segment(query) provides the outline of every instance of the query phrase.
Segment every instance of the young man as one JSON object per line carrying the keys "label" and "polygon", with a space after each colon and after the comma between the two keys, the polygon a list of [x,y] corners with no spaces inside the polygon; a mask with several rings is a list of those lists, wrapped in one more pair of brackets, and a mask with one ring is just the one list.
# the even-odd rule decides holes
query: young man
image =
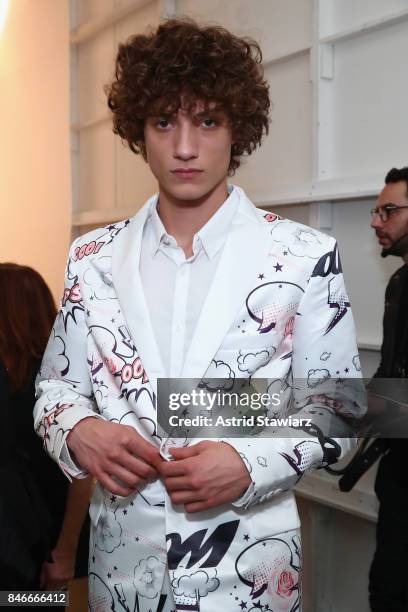
{"label": "young man", "polygon": [[[190,21],[168,21],[149,36],[135,36],[119,49],[115,80],[107,92],[116,131],[135,153],[141,153],[158,181],[159,190],[132,219],[90,233],[78,239],[71,248],[62,307],[41,368],[35,422],[47,448],[68,476],[79,477],[89,472],[99,480],[91,505],[90,610],[188,611],[249,610],[300,611],[300,556],[299,523],[292,487],[306,470],[335,461],[352,444],[347,438],[336,439],[293,430],[293,437],[206,440],[173,450],[156,429],[157,380],[163,378],[271,378],[293,391],[295,413],[325,417],[350,408],[325,392],[325,383],[360,376],[355,335],[335,240],[309,228],[256,209],[240,188],[227,185],[227,178],[239,165],[239,156],[253,152],[268,127],[269,91],[261,73],[259,47],[218,27],[202,28]],[[304,380],[303,391],[292,383],[294,377]]]}
{"label": "young man", "polygon": [[[404,263],[391,277],[386,289],[381,356],[381,363],[370,385],[374,392],[378,383],[376,379],[395,379],[391,382],[390,399],[398,386],[396,379],[407,378],[408,374],[408,174],[408,167],[399,169],[394,168],[389,171],[385,179],[385,185],[379,196],[377,206],[372,212],[371,226],[375,231],[382,249],[382,256],[393,255],[403,258]],[[408,605],[408,591],[405,575],[405,565],[408,553],[408,479],[406,467],[407,440],[388,438],[386,442],[387,452],[381,458],[377,474],[375,489],[380,503],[377,527],[377,546],[370,574],[369,588],[371,609],[375,612],[404,612]]]}

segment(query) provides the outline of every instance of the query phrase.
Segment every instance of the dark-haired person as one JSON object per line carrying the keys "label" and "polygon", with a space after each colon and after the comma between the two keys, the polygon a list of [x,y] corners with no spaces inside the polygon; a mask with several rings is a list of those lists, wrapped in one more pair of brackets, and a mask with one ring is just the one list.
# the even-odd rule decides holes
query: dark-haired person
{"label": "dark-haired person", "polygon": [[[370,573],[370,604],[373,612],[405,612],[408,608],[408,585],[406,579],[406,562],[408,555],[408,479],[407,464],[408,444],[406,439],[397,439],[387,438],[387,451],[380,460],[375,486],[376,493],[380,502],[377,526],[377,545]],[[383,327],[383,340],[381,350],[381,361],[371,386],[375,389],[377,379],[387,379],[407,378],[408,372],[408,167],[390,169],[385,178],[385,185],[380,193],[376,207],[372,212],[371,226],[375,231],[382,249],[382,256],[394,255],[402,258],[404,263],[391,277],[386,288]]]}
{"label": "dark-haired person", "polygon": [[[65,586],[74,575],[78,538],[89,505],[90,483],[88,479],[71,486],[45,452],[33,428],[33,408],[35,401],[34,383],[56,314],[56,310],[51,293],[41,275],[30,267],[11,263],[0,263],[0,285],[2,289],[0,304],[0,412],[2,439],[0,449],[0,589],[15,590],[44,588],[55,589]],[[82,575],[84,575],[84,551],[86,556],[87,546],[84,532],[82,548]]]}
{"label": "dark-haired person", "polygon": [[297,438],[205,440],[174,449],[169,439],[160,440],[156,427],[156,386],[159,378],[237,378],[264,377],[291,381],[293,376],[309,381],[306,395],[297,392],[295,412],[334,416],[340,403],[323,392],[320,382],[356,374],[357,352],[353,321],[344,287],[335,240],[317,231],[256,209],[239,186],[227,186],[227,177],[238,168],[241,155],[253,152],[268,129],[269,91],[262,74],[260,49],[255,42],[234,36],[221,27],[201,27],[187,20],[169,20],[150,35],[136,35],[118,49],[115,80],[107,90],[116,133],[147,161],[160,189],[133,218],[89,233],[75,241],[70,252],[63,303],[42,365],[35,421],[48,449],[68,476],[80,477],[90,471],[99,481],[91,504],[90,609],[126,609],[144,611],[194,610],[203,612],[246,609],[293,611],[301,609],[299,520],[292,487],[307,469],[334,462],[353,443],[346,438],[315,438],[302,431],[289,430]]}

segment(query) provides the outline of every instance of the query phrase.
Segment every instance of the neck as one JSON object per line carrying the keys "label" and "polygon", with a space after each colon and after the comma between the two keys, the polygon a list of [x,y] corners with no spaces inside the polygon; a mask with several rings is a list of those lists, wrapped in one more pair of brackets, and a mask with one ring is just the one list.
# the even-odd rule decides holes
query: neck
{"label": "neck", "polygon": [[159,196],[158,213],[163,224],[168,234],[172,235],[176,239],[178,244],[184,251],[187,258],[193,254],[192,247],[194,235],[200,230],[222,205],[228,197],[227,185],[225,179],[212,190],[212,191],[197,199],[189,200],[182,200],[173,196],[162,188],[159,189]]}

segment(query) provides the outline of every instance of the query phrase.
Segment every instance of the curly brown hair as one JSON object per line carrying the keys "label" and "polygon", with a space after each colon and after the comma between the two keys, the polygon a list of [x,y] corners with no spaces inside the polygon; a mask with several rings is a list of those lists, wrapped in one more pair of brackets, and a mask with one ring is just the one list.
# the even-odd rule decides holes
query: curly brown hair
{"label": "curly brown hair", "polygon": [[259,45],[250,38],[236,36],[219,26],[202,27],[190,19],[171,19],[160,25],[152,34],[132,36],[125,44],[120,44],[116,60],[115,80],[105,88],[108,98],[108,105],[113,113],[113,131],[126,141],[133,152],[146,158],[146,149],[144,139],[144,127],[147,116],[176,113],[183,99],[183,107],[191,110],[198,101],[203,102],[205,107],[225,112],[230,123],[233,141],[229,171],[231,176],[240,165],[239,156],[251,154],[260,143],[263,135],[268,133],[269,123],[269,87],[264,77],[261,65],[262,55]]}

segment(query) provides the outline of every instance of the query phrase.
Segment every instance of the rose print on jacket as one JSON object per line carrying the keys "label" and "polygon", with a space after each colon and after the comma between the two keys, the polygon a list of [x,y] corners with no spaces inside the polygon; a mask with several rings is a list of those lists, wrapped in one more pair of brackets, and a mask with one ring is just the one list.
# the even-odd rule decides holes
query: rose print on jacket
{"label": "rose print on jacket", "polygon": [[[274,612],[294,612],[299,609],[299,573],[300,569],[299,542],[293,537],[288,543],[284,539],[271,537],[262,539],[248,547],[238,556],[235,566],[236,571],[241,581],[250,588],[250,597],[254,600],[260,598],[264,593],[268,593],[269,597],[268,602],[272,602],[270,609]],[[255,552],[259,549],[259,553]]]}

